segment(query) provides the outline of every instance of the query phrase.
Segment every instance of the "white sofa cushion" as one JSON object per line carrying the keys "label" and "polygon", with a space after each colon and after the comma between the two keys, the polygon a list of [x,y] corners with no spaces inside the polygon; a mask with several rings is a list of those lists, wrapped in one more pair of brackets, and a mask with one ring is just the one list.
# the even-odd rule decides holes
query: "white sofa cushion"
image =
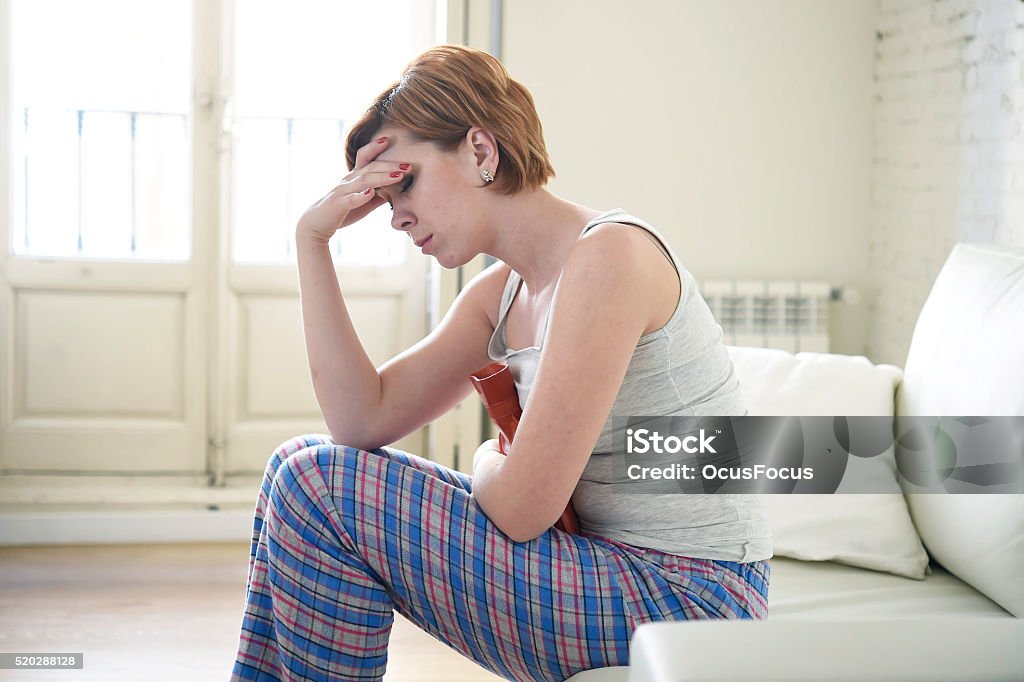
{"label": "white sofa cushion", "polygon": [[[775,555],[807,560],[832,561],[920,580],[928,573],[928,557],[913,526],[897,479],[894,453],[891,449],[877,458],[850,458],[848,473],[873,481],[872,488],[891,492],[878,494],[788,495],[765,495]],[[902,375],[898,367],[873,364],[863,357],[816,353],[793,354],[780,350],[731,346],[730,351],[750,415],[831,416],[891,416],[894,412],[894,393]]]}
{"label": "white sofa cushion", "polygon": [[[1024,250],[980,244],[958,244],[941,270],[917,320],[908,356],[905,377],[898,395],[897,414],[907,416],[979,416],[1024,415]],[[1019,617],[1024,615],[1024,495],[994,494],[912,494],[907,497],[913,520],[929,553],[947,569]]]}
{"label": "white sofa cushion", "polygon": [[[845,566],[835,562],[808,562],[777,556],[771,563],[771,573],[768,622],[783,620],[820,621],[874,621],[898,619],[976,618],[1013,620],[1011,615],[990,600],[940,567],[925,582],[909,581],[893,575]],[[571,677],[566,682],[625,682],[630,679],[630,669],[625,666],[586,671]],[[698,655],[693,648],[685,644],[691,631],[686,629],[690,622],[677,622],[673,634],[680,657],[686,658]],[[667,667],[674,657],[668,656],[661,660]],[[724,637],[722,647],[728,647],[729,637]],[[757,680],[765,677],[763,669]]]}
{"label": "white sofa cushion", "polygon": [[1024,667],[1024,620],[998,618],[933,617],[912,619],[843,620],[830,618],[812,620],[723,620],[644,623],[631,638],[629,682],[734,682],[752,680],[763,682],[863,682],[867,680],[885,680],[890,682],[1019,681]]}
{"label": "white sofa cushion", "polygon": [[855,620],[952,617],[976,617],[1013,619],[1012,615],[984,595],[940,566],[936,566],[925,581],[913,581],[887,573],[865,570],[833,562],[808,562],[778,556],[771,561],[771,570],[768,620],[787,619],[819,620],[830,619]]}

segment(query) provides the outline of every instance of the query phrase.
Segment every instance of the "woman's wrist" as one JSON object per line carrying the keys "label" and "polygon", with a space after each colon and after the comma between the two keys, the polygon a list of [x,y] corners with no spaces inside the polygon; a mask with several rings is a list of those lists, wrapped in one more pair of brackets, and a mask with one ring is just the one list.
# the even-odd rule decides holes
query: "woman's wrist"
{"label": "woman's wrist", "polygon": [[295,233],[296,245],[299,248],[309,247],[316,248],[321,248],[329,245],[329,239],[315,233],[309,230],[297,228]]}

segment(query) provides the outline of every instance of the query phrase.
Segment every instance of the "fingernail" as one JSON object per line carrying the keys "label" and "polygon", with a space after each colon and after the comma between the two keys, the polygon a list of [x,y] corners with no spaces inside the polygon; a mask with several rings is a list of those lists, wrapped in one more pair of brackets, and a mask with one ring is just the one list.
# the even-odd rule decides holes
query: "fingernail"
{"label": "fingernail", "polygon": [[381,137],[375,141],[379,144],[383,144],[387,141],[387,137]]}
{"label": "fingernail", "polygon": [[369,195],[373,190],[372,188],[368,188],[362,193],[365,195]]}
{"label": "fingernail", "polygon": [[395,178],[401,177],[402,173],[401,171],[395,171],[390,173],[390,177]]}
{"label": "fingernail", "polygon": [[409,163],[402,163],[398,165],[402,171],[407,170],[411,167]]}

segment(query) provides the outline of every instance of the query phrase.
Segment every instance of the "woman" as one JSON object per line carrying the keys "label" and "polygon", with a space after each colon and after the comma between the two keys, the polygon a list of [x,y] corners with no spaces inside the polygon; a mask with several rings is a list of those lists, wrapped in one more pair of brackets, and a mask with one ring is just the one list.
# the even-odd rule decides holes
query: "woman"
{"label": "woman", "polygon": [[[745,413],[721,332],[685,270],[653,227],[619,210],[599,212],[559,198],[543,188],[553,173],[531,96],[492,56],[468,48],[442,45],[420,55],[355,124],[347,140],[348,175],[300,218],[296,232],[304,329],[314,388],[332,436],[303,436],[285,444],[272,455],[257,506],[246,608],[234,679],[380,679],[394,610],[486,668],[510,680],[560,680],[584,669],[627,664],[629,637],[639,623],[660,620],[765,617],[771,547],[764,511],[752,496],[635,494],[609,463],[625,442],[608,415],[740,415]],[[376,369],[367,357],[347,312],[327,245],[331,235],[388,203],[394,226],[449,269],[485,253],[499,259],[464,288],[440,325],[419,343]],[[472,393],[468,375],[496,359],[512,368],[524,413],[507,458],[488,440],[475,455],[471,477],[385,445],[421,428]],[[571,498],[581,522],[579,535],[551,528]]]}

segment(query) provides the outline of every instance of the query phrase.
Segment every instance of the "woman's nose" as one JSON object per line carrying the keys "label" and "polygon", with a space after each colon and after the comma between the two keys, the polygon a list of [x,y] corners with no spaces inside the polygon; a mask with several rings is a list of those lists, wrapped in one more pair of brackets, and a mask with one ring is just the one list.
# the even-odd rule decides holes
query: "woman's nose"
{"label": "woman's nose", "polygon": [[397,211],[393,214],[391,223],[393,228],[397,230],[406,231],[410,230],[415,224],[415,220],[411,214],[405,211],[398,212]]}

